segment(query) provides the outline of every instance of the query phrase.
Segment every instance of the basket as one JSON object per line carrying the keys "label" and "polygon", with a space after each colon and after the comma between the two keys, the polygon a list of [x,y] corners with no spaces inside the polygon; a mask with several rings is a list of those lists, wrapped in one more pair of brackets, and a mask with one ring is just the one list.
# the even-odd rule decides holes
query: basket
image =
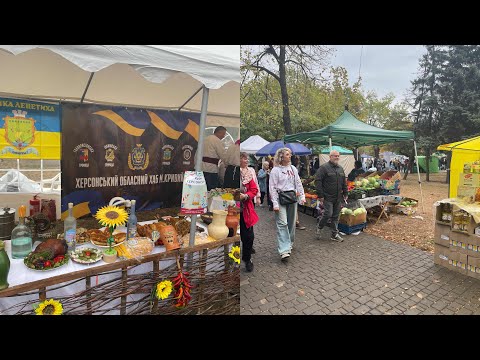
{"label": "basket", "polygon": [[349,235],[355,232],[360,231],[364,231],[362,230],[366,228],[367,222],[356,225],[350,226],[338,223],[338,230],[343,233]]}

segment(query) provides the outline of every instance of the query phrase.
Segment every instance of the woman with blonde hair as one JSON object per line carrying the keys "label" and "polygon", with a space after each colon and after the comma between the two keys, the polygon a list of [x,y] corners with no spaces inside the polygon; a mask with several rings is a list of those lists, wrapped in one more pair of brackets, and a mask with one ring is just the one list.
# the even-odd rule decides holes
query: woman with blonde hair
{"label": "woman with blonde hair", "polygon": [[287,148],[279,148],[274,157],[274,166],[270,173],[269,190],[275,214],[275,218],[277,233],[278,251],[283,262],[286,262],[290,256],[295,238],[295,230],[297,211],[297,204],[302,205],[305,201],[305,193],[297,169],[291,163],[291,150]]}

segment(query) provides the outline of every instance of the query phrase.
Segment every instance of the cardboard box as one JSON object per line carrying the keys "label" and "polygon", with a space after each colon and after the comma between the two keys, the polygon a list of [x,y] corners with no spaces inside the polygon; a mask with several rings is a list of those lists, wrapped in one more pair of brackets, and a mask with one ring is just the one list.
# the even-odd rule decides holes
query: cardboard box
{"label": "cardboard box", "polygon": [[480,187],[463,186],[461,185],[457,187],[457,198],[467,198],[468,202],[472,203],[478,201],[480,201]]}
{"label": "cardboard box", "polygon": [[469,235],[465,233],[454,231],[452,230],[450,233],[450,241],[449,246],[456,251],[467,255],[476,256],[480,255],[480,248],[479,250],[480,242],[480,237],[473,235]]}
{"label": "cardboard box", "polygon": [[477,225],[474,220],[472,216],[470,216],[469,215],[468,224],[463,224],[462,226],[463,230],[460,230],[456,228],[457,226],[455,222],[455,214],[461,209],[457,206],[455,205],[453,206],[452,221],[452,232],[456,232],[470,235],[472,234],[473,236],[476,226],[477,228]]}
{"label": "cardboard box", "polygon": [[467,266],[468,256],[465,254],[461,253],[457,251],[452,251],[452,249],[450,249],[450,254],[449,261],[448,259],[450,269],[454,270],[455,271],[466,275],[467,273]]}
{"label": "cardboard box", "polygon": [[473,277],[477,279],[480,279],[480,257],[468,256],[467,269],[467,275]]}
{"label": "cardboard box", "polygon": [[344,214],[345,215],[340,215],[339,222],[339,223],[344,224],[348,226],[351,226],[361,224],[366,222],[366,213],[362,213],[362,214],[356,216],[352,215],[348,215]]}
{"label": "cardboard box", "polygon": [[[442,224],[446,225],[451,226],[452,218],[453,205],[446,203],[440,203],[435,209],[435,217],[436,223]],[[444,212],[447,217],[445,220],[443,217]]]}
{"label": "cardboard box", "polygon": [[436,244],[434,246],[434,263],[442,266],[449,267],[450,249],[447,247]]}
{"label": "cardboard box", "polygon": [[437,224],[435,225],[434,240],[435,244],[438,244],[447,247],[451,246],[450,245],[450,233],[451,231],[450,226],[446,225]]}
{"label": "cardboard box", "polygon": [[480,174],[474,173],[461,173],[460,176],[459,185],[461,186],[476,187],[480,187]]}

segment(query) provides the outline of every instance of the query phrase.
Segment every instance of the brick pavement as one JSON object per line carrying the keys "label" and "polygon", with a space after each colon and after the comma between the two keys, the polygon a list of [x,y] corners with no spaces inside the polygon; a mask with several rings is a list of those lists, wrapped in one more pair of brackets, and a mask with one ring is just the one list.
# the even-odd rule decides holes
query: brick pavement
{"label": "brick pavement", "polygon": [[261,220],[255,227],[255,245],[256,253],[253,257],[254,269],[252,273],[245,272],[244,264],[241,265],[241,302],[240,314],[278,315],[289,314],[470,314],[480,314],[480,281],[433,264],[433,255],[407,245],[392,242],[366,234],[344,236],[345,242],[336,243],[329,240],[330,231],[326,227],[320,241],[315,238],[315,219],[300,212],[300,220],[308,229],[296,232],[296,241],[288,264],[283,264],[280,260],[277,250],[273,213],[266,208],[256,208]]}

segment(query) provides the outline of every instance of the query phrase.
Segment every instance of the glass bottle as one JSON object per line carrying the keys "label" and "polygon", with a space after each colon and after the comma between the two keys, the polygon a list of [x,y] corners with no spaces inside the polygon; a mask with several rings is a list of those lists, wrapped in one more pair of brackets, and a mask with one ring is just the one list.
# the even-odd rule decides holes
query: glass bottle
{"label": "glass bottle", "polygon": [[137,218],[135,212],[135,210],[136,200],[131,200],[131,204],[130,213],[127,224],[127,240],[136,237],[137,233]]}
{"label": "glass bottle", "polygon": [[17,226],[12,230],[11,238],[12,254],[12,259],[21,259],[26,257],[32,250],[32,233],[29,227],[25,225],[26,210],[26,206],[23,205],[19,207],[19,222]]}
{"label": "glass bottle", "polygon": [[74,251],[76,246],[76,219],[73,215],[73,203],[68,203],[68,211],[69,215],[68,216],[64,221],[64,238],[66,241],[68,247],[68,251]]}

